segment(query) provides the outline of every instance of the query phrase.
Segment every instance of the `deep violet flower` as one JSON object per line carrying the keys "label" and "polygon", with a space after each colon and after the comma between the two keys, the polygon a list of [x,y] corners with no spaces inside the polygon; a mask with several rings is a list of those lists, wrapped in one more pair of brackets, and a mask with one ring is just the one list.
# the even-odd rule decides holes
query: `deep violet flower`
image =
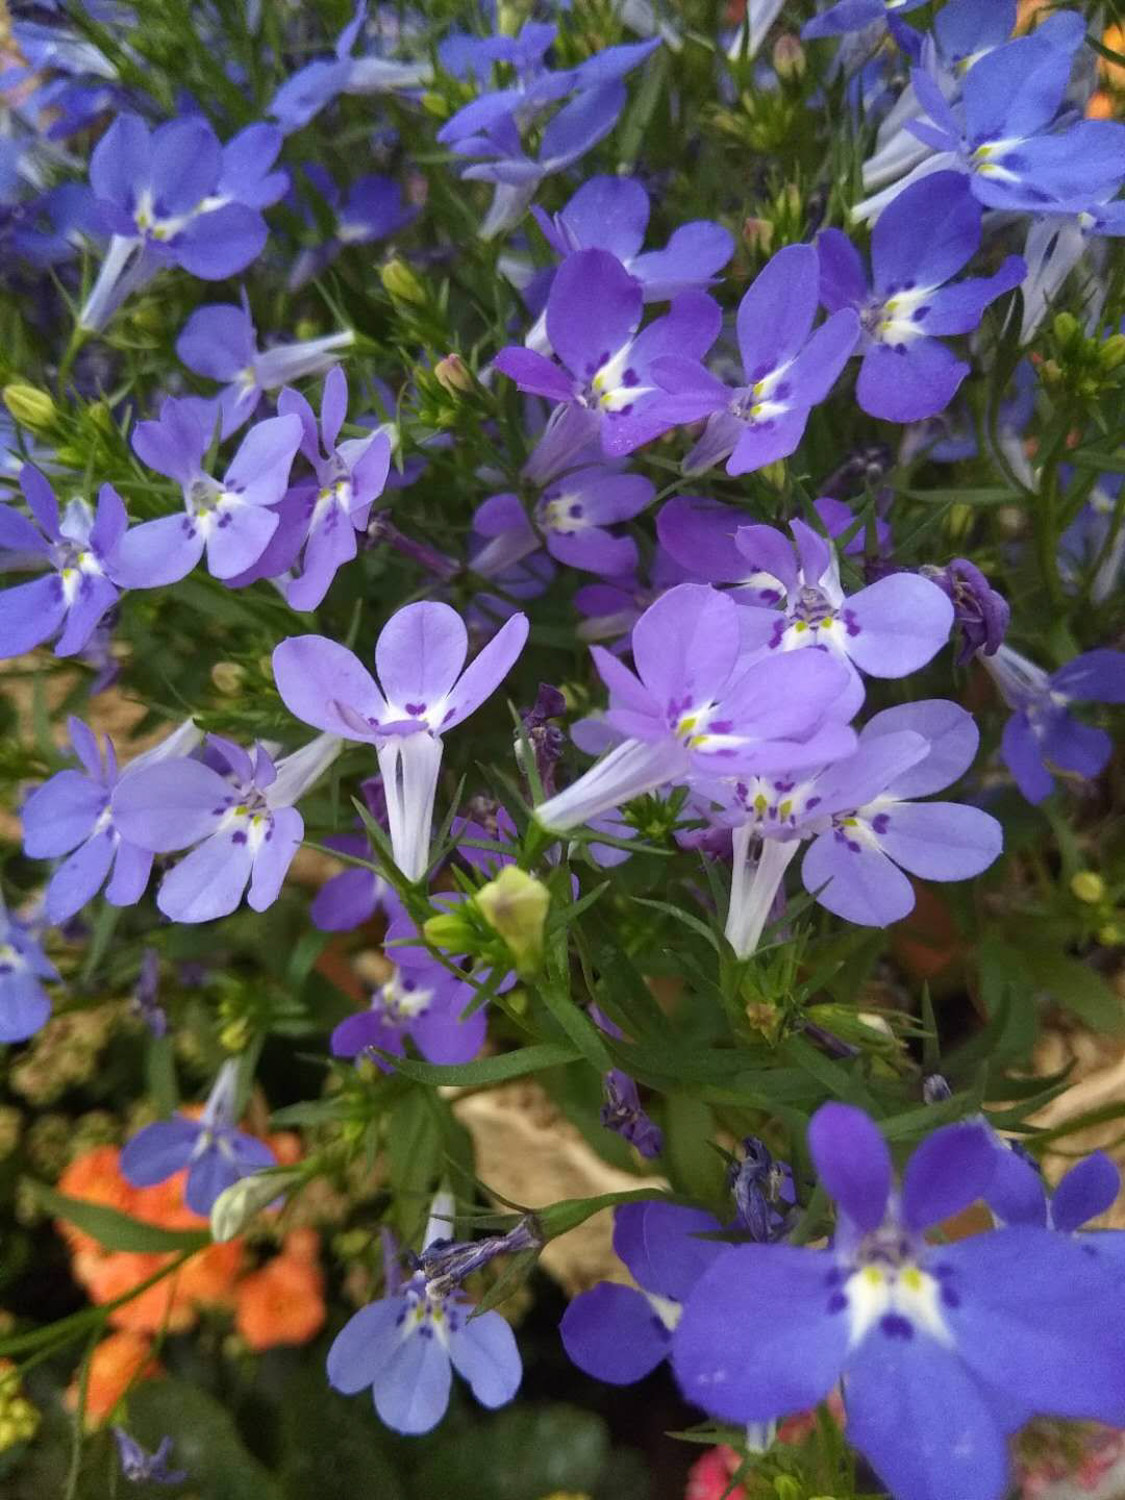
{"label": "deep violet flower", "polygon": [[152,1453],[148,1452],[129,1434],[118,1425],[112,1429],[116,1441],[121,1472],[125,1479],[132,1483],[143,1483],[177,1485],[187,1478],[187,1471],[170,1469],[172,1439],[166,1435]]}
{"label": "deep violet flower", "polygon": [[80,720],[72,716],[68,722],[72,748],[83,769],[63,769],[30,793],[21,810],[25,854],[34,859],[52,859],[67,856],[51,875],[45,894],[45,911],[50,922],[60,924],[78,912],[108,880],[105,899],[114,906],[130,906],[140,899],[148,883],[153,857],[150,849],[125,837],[116,823],[111,800],[116,787],[148,766],[189,754],[203,737],[191,719],[119,772],[113,744],[108,737],[100,748],[96,734]]}
{"label": "deep violet flower", "polygon": [[708,585],[682,584],[668,591],[639,618],[631,636],[636,676],[603,647],[591,647],[596,668],[611,692],[605,723],[624,740],[568,789],[540,805],[535,815],[543,827],[561,833],[646,792],[691,779],[779,769],[792,763],[814,765],[850,752],[855,740],[837,703],[851,690],[849,670],[826,652],[806,651],[758,659],[756,650],[747,651],[742,631],[748,612]]}
{"label": "deep violet flower", "polygon": [[1070,715],[1069,706],[1072,702],[1125,703],[1125,654],[1103,648],[1082,654],[1050,674],[1006,645],[982,660],[1013,713],[1004,727],[1001,754],[1026,800],[1041,803],[1055,787],[1052,769],[1086,778],[1096,777],[1107,765],[1114,745],[1106,731],[1084,724]]}
{"label": "deep violet flower", "polygon": [[[701,291],[683,291],[673,300],[668,312],[639,331],[644,305],[642,288],[613,255],[596,248],[573,253],[558,270],[546,307],[546,331],[558,363],[524,346],[510,346],[497,353],[495,367],[517,382],[521,390],[562,404],[566,418],[566,435],[572,454],[597,437],[609,458],[625,455],[698,412],[698,399],[691,401],[689,416],[681,418],[679,401],[661,388],[653,373],[655,360],[674,354],[700,360],[718,336],[722,316],[716,303]],[[561,445],[557,416],[550,435],[558,469]]]}
{"label": "deep violet flower", "polygon": [[277,898],[288,869],[304,835],[304,823],[294,804],[332,763],[343,748],[339,737],[325,733],[276,764],[261,744],[252,756],[233,742],[209,735],[206,749],[223,769],[193,759],[164,759],[120,780],[113,793],[111,809],[115,824],[125,837],[156,854],[196,846],[165,876],[157,895],[159,910],[176,922],[196,923],[227,915],[237,908],[249,884],[248,903],[256,912],[267,909]]}
{"label": "deep violet flower", "polygon": [[669,394],[670,409],[683,421],[708,416],[707,428],[684,462],[685,473],[699,473],[725,458],[732,476],[753,471],[792,454],[801,440],[812,408],[825,400],[861,336],[856,311],[840,305],[820,327],[813,329],[820,299],[817,253],[811,245],[791,245],[776,253],[739,302],[736,328],[746,384],[731,388],[712,374],[686,349],[670,349],[652,365],[655,379]]}
{"label": "deep violet flower", "polygon": [[487,1020],[485,1007],[480,1006],[470,1015],[463,1015],[475,997],[475,986],[453,974],[445,965],[425,954],[424,961],[396,966],[390,978],[372,992],[369,1008],[338,1023],[331,1036],[331,1052],[338,1058],[368,1057],[384,1072],[393,1067],[371,1049],[404,1056],[406,1038],[410,1037],[424,1058],[436,1064],[464,1063],[477,1056],[485,1040]]}
{"label": "deep violet flower", "polygon": [[129,1140],[121,1154],[121,1173],[134,1187],[148,1187],[160,1183],[187,1167],[184,1197],[189,1209],[206,1218],[219,1195],[239,1179],[277,1165],[273,1150],[264,1142],[236,1128],[235,1111],[238,1089],[239,1062],[232,1058],[221,1066],[199,1119],[191,1119],[180,1113],[145,1127]]}
{"label": "deep violet flower", "polygon": [[54,654],[69,657],[84,649],[99,623],[119,598],[116,562],[127,519],[124,503],[112,485],[102,485],[95,513],[83,498],[73,497],[61,514],[52,488],[37,467],[27,463],[19,472],[20,485],[35,523],[8,507],[0,504],[0,571],[14,567],[47,567],[44,576],[0,592],[0,658],[15,657],[57,636]]}
{"label": "deep violet flower", "polygon": [[612,1384],[630,1384],[645,1377],[670,1354],[675,1331],[685,1302],[702,1275],[728,1247],[718,1240],[700,1237],[720,1234],[721,1226],[711,1213],[656,1201],[620,1205],[615,1211],[613,1249],[637,1282],[637,1288],[604,1281],[573,1299],[560,1323],[560,1335],[568,1356],[583,1372]]}
{"label": "deep violet flower", "polygon": [[955,663],[962,667],[977,654],[988,656],[994,655],[1002,643],[1010,621],[1010,607],[1006,599],[990,585],[984,574],[967,558],[955,558],[943,568],[924,566],[920,571],[944,591],[954,605],[954,628],[960,630],[960,644]]}
{"label": "deep violet flower", "polygon": [[871,247],[872,281],[870,286],[858,251],[843,232],[831,228],[818,236],[821,299],[830,311],[851,307],[858,312],[862,331],[859,347],[862,359],[855,396],[869,415],[897,422],[912,422],[937,415],[949,404],[970,368],[937,336],[969,333],[978,326],[987,305],[1022,282],[1027,268],[1021,257],[1011,255],[991,277],[951,280],[974,256],[980,244],[982,212],[962,175],[944,171],[908,188],[882,213],[873,230]]}
{"label": "deep violet flower", "polygon": [[685,1396],[721,1421],[765,1422],[817,1405],[842,1378],[849,1441],[866,1457],[896,1500],[1003,1500],[1010,1479],[1007,1437],[1034,1413],[1120,1424],[1125,1417],[1125,1313],[1114,1280],[1073,1242],[1046,1230],[1020,1226],[931,1246],[925,1232],[989,1192],[996,1151],[982,1126],[958,1124],[934,1132],[914,1153],[895,1192],[889,1150],[875,1123],[859,1109],[834,1102],[821,1107],[809,1126],[809,1145],[821,1182],[838,1206],[835,1238],[827,1251],[758,1244],[731,1247],[716,1258],[689,1296],[673,1342],[673,1366]]}
{"label": "deep violet flower", "polygon": [[43,981],[57,981],[59,976],[53,964],[47,959],[31,926],[12,915],[0,897],[0,1042],[9,1043],[26,1040],[45,1025],[50,1015],[50,1000],[43,986]]}
{"label": "deep violet flower", "polygon": [[[611,1068],[602,1076],[603,1100],[599,1113],[600,1123],[607,1129],[619,1135],[636,1149],[641,1156],[651,1160],[662,1154],[665,1135],[642,1107],[636,1081],[621,1069]],[[606,1035],[623,1041],[624,1033],[595,1003],[588,1008],[591,1018]],[[614,854],[625,856],[622,851],[612,850]]]}
{"label": "deep violet flower", "polygon": [[151,468],[182,485],[184,512],[141,523],[126,533],[118,548],[116,569],[119,579],[129,587],[149,588],[179,581],[197,565],[206,550],[208,569],[215,578],[232,579],[251,567],[260,557],[280,523],[273,508],[285,494],[294,457],[302,438],[302,425],[295,415],[272,417],[249,428],[220,482],[202,468],[213,435],[194,401],[169,397],[163,404],[159,420],[140,422],[133,435],[134,452]]}
{"label": "deep violet flower", "polygon": [[379,685],[351,651],[321,636],[291,637],[276,648],[273,658],[275,680],[285,704],[298,719],[344,738],[374,743],[384,784],[392,846],[399,869],[409,880],[420,880],[428,865],[431,824],[442,753],[442,735],[462,722],[493,693],[519,656],[529,631],[526,615],[514,613],[466,669],[468,637],[463,621],[447,604],[423,601],[399,609],[381,630],[374,653]]}
{"label": "deep violet flower", "polygon": [[176,340],[176,352],[181,362],[196,374],[225,384],[217,398],[221,414],[221,437],[226,438],[251,418],[257,409],[264,394],[298,380],[327,372],[334,364],[339,352],[353,345],[355,335],[351,330],[290,344],[276,345],[261,353],[245,293],[241,304],[208,304],[193,311]]}
{"label": "deep violet flower", "polygon": [[755,1137],[746,1137],[741,1142],[737,1154],[728,1162],[727,1181],[736,1205],[738,1225],[758,1242],[771,1242],[782,1239],[795,1217],[796,1193],[792,1169],[788,1164],[776,1160],[764,1142]]}
{"label": "deep violet flower", "polygon": [[[468,1383],[476,1400],[488,1409],[501,1406],[513,1399],[522,1378],[522,1364],[510,1324],[495,1309],[472,1316],[473,1304],[457,1289],[447,1292],[429,1284],[422,1268],[400,1283],[388,1270],[388,1295],[363,1308],[351,1318],[330,1347],[327,1364],[329,1383],[348,1396],[370,1387],[378,1416],[390,1428],[412,1436],[432,1430],[446,1412],[454,1368]],[[448,1238],[448,1219],[452,1217],[452,1200],[443,1194],[437,1198],[423,1245],[423,1261],[430,1246]]]}
{"label": "deep violet flower", "polygon": [[288,289],[294,291],[325,271],[345,249],[393,236],[413,222],[420,209],[404,200],[401,184],[393,178],[378,174],[364,175],[349,184],[346,199],[332,177],[317,162],[304,163],[303,171],[332,213],[335,231],[326,239],[320,226],[315,227],[316,243],[308,246],[299,253],[289,274]]}
{"label": "deep violet flower", "polygon": [[130,294],[149,283],[163,267],[175,265],[204,280],[222,280],[243,270],[263,250],[268,232],[260,210],[275,203],[289,186],[286,172],[270,170],[283,142],[276,127],[258,123],[247,127],[223,146],[202,116],[172,120],[151,132],[137,114],[120,113],[95,147],[90,160],[90,196],[102,229],[111,239],[97,279],[78,320],[82,328],[98,333]]}

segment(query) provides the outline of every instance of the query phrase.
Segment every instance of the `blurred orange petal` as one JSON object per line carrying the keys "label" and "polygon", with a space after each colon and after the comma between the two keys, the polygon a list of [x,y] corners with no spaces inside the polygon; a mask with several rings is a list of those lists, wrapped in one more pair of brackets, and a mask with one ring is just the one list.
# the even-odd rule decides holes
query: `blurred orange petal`
{"label": "blurred orange petal", "polygon": [[317,1264],[282,1253],[258,1271],[250,1274],[239,1283],[236,1290],[236,1329],[250,1349],[260,1351],[282,1344],[302,1344],[315,1336],[324,1323],[323,1276]]}

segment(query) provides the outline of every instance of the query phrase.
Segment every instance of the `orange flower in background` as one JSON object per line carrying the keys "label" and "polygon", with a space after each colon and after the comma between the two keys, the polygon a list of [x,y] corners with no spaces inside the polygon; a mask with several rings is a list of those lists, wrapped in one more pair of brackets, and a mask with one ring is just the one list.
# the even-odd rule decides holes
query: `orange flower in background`
{"label": "orange flower in background", "polygon": [[232,1308],[234,1304],[234,1285],[243,1267],[244,1245],[240,1239],[219,1244],[212,1244],[190,1258],[176,1275],[180,1294],[196,1306]]}
{"label": "orange flower in background", "polygon": [[[112,1208],[122,1213],[131,1213],[134,1191],[120,1173],[120,1148],[103,1144],[85,1152],[68,1165],[59,1179],[57,1186],[61,1194],[87,1202]],[[58,1220],[57,1226],[70,1245],[72,1252],[102,1250],[97,1241],[64,1220]]]}
{"label": "orange flower in background", "polygon": [[[85,1409],[85,1419],[88,1426],[97,1426],[109,1416],[125,1392],[138,1380],[149,1379],[164,1372],[152,1353],[152,1345],[146,1337],[134,1332],[120,1331],[111,1334],[99,1343],[93,1351],[88,1370]],[[77,1410],[80,1379],[76,1376],[66,1394],[66,1403],[70,1410]]]}
{"label": "orange flower in background", "polygon": [[238,1283],[235,1293],[236,1304],[235,1325],[248,1347],[258,1352],[281,1344],[302,1344],[313,1338],[323,1325],[326,1313],[323,1294],[323,1275],[314,1255],[310,1259],[306,1240],[291,1251],[288,1246],[276,1257],[259,1270],[246,1276]]}
{"label": "orange flower in background", "polygon": [[[195,1313],[191,1304],[181,1293],[178,1275],[172,1275],[160,1281],[114,1310],[108,1318],[113,1327],[148,1334],[156,1334],[165,1329],[170,1332],[183,1331],[195,1322]],[[100,1259],[89,1272],[84,1284],[92,1302],[100,1306],[126,1295],[175,1258],[168,1255],[116,1252]]]}

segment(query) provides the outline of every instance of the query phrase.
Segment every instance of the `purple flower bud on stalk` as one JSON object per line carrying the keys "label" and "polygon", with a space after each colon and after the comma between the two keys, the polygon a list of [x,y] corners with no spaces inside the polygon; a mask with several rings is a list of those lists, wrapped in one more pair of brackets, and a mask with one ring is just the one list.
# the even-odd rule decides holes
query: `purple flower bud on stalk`
{"label": "purple flower bud on stalk", "polygon": [[159,970],[159,959],[156,949],[147,946],[143,952],[139,975],[133,994],[132,1009],[144,1022],[153,1036],[158,1038],[167,1035],[167,1017],[158,1002]]}
{"label": "purple flower bud on stalk", "polygon": [[920,569],[921,574],[938,585],[954,605],[954,628],[960,627],[961,635],[956,664],[962,667],[976,655],[993,656],[1001,646],[1010,621],[1010,607],[1006,599],[992,587],[983,573],[968,559],[956,558],[943,568],[929,565]]}
{"label": "purple flower bud on stalk", "polygon": [[645,1158],[654,1159],[662,1153],[664,1145],[663,1131],[651,1119],[641,1105],[636,1081],[621,1070],[615,1068],[609,1070],[603,1077],[604,1100],[599,1115],[601,1125],[626,1139]]}
{"label": "purple flower bud on stalk", "polygon": [[796,1196],[792,1170],[788,1164],[777,1161],[762,1141],[754,1137],[747,1137],[741,1142],[740,1154],[728,1166],[728,1184],[734,1198],[741,1226],[758,1242],[770,1242],[782,1238],[790,1224]]}
{"label": "purple flower bud on stalk", "polygon": [[444,581],[450,580],[462,570],[460,562],[405,534],[392,522],[388,511],[381,511],[372,516],[366,528],[368,541],[372,544],[384,543]]}
{"label": "purple flower bud on stalk", "polygon": [[438,1239],[431,1242],[419,1258],[418,1266],[424,1277],[428,1291],[439,1296],[448,1296],[472,1274],[482,1269],[499,1255],[517,1254],[541,1249],[544,1242],[540,1228],[533,1217],[525,1217],[505,1234],[488,1236],[477,1241],[459,1242]]}
{"label": "purple flower bud on stalk", "polygon": [[122,1476],[131,1483],[179,1484],[188,1477],[186,1470],[172,1470],[168,1467],[171,1457],[172,1439],[166,1436],[152,1453],[146,1452],[135,1439],[119,1426],[114,1426],[113,1431],[117,1446]]}

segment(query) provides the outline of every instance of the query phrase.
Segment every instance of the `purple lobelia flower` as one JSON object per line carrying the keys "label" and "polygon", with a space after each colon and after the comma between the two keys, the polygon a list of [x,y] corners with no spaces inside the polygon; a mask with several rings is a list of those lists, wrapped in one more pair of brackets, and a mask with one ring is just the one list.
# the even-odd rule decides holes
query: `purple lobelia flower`
{"label": "purple lobelia flower", "polygon": [[[350,931],[371,919],[377,910],[383,910],[389,917],[398,907],[392,888],[375,870],[352,866],[327,879],[310,905],[310,919],[320,931]],[[366,834],[343,834],[330,836],[324,840],[326,847],[373,861],[375,851]],[[360,785],[360,793],[371,815],[386,829],[386,803],[380,777],[366,778]]]}
{"label": "purple lobelia flower", "polygon": [[36,524],[9,507],[0,504],[0,570],[47,567],[44,576],[0,592],[0,658],[17,656],[55,637],[55,655],[75,655],[85,647],[100,621],[118,600],[116,561],[128,521],[123,501],[111,484],[102,485],[95,513],[81,497],[72,498],[61,515],[55,493],[41,472],[34,466],[26,463],[19,472],[20,485]]}
{"label": "purple lobelia flower", "polygon": [[921,569],[922,575],[935,583],[947,594],[954,606],[954,628],[960,630],[960,644],[955,665],[964,666],[977,654],[985,656],[994,655],[1002,643],[1010,621],[1010,607],[1006,599],[993,588],[978,567],[968,559],[956,558],[943,568],[926,566]]}
{"label": "purple lobelia flower", "polygon": [[1088,587],[1091,600],[1096,604],[1102,604],[1115,592],[1125,560],[1125,527],[1118,518],[1118,498],[1125,483],[1125,475],[1100,474],[1083,507],[1059,539],[1059,569],[1065,585],[1072,591]]}
{"label": "purple lobelia flower", "polygon": [[1108,763],[1113,747],[1109,734],[1072,718],[1068,708],[1072,702],[1125,703],[1125,654],[1103,648],[1084,653],[1050,674],[1006,645],[990,657],[981,658],[1012,712],[1003,731],[1001,753],[1023,796],[1032,803],[1042,802],[1054,788],[1052,769],[1086,778],[1097,776]]}
{"label": "purple lobelia flower", "polygon": [[[725,806],[734,830],[734,866],[726,935],[741,957],[754,951],[787,867],[804,839],[812,839],[801,868],[804,888],[832,913],[861,925],[884,926],[909,914],[916,898],[903,869],[922,878],[943,881],[971,878],[986,869],[1002,850],[1002,828],[994,818],[976,807],[948,802],[913,802],[948,786],[965,772],[975,757],[980,737],[969,713],[946,700],[923,700],[879,712],[861,730],[856,752],[808,776],[736,778],[698,790]],[[750,840],[756,835],[762,838],[762,853],[751,879],[746,869]]]}
{"label": "purple lobelia flower", "polygon": [[937,415],[949,404],[969,369],[938,336],[969,333],[978,326],[988,304],[1021,283],[1027,269],[1021,257],[1011,255],[993,276],[949,282],[974,256],[980,244],[982,212],[962,175],[944,171],[906,189],[880,217],[872,233],[870,286],[858,251],[843,232],[831,228],[818,236],[821,299],[830,311],[851,307],[860,314],[862,361],[856,391],[858,403],[869,415],[897,422],[912,422]]}
{"label": "purple lobelia flower", "polygon": [[[388,1271],[388,1295],[363,1308],[351,1318],[329,1348],[327,1366],[330,1385],[349,1396],[371,1387],[376,1411],[385,1425],[410,1436],[430,1431],[442,1419],[448,1404],[453,1368],[465,1379],[478,1403],[491,1409],[504,1405],[514,1397],[522,1377],[522,1367],[511,1325],[494,1309],[472,1316],[474,1306],[458,1289],[446,1292],[428,1283],[423,1268],[396,1285]],[[423,1247],[423,1259],[435,1241],[449,1239],[447,1219],[452,1216],[452,1202],[444,1193],[437,1198]]]}
{"label": "purple lobelia flower", "polygon": [[409,1036],[425,1059],[436,1064],[466,1063],[477,1056],[485,1040],[487,1023],[485,1008],[481,1005],[469,1016],[463,1014],[474,999],[475,987],[425,953],[422,961],[397,965],[390,978],[373,992],[369,1008],[342,1021],[331,1034],[332,1055],[343,1058],[369,1057],[384,1073],[393,1069],[374,1049],[402,1056]]}
{"label": "purple lobelia flower", "polygon": [[631,634],[636,676],[601,646],[591,648],[596,668],[611,692],[605,723],[625,739],[568,789],[540,805],[535,814],[542,827],[558,833],[574,828],[645,792],[693,778],[780,769],[795,762],[809,766],[850,752],[855,740],[836,704],[849,690],[849,671],[826,652],[804,652],[757,660],[758,652],[746,650],[742,623],[750,614],[708,585],[682,584],[666,593],[640,617]]}
{"label": "purple lobelia flower", "polygon": [[266,419],[249,429],[220,482],[202,468],[213,436],[194,401],[170,397],[163,403],[159,420],[139,423],[133,436],[134,452],[151,468],[182,485],[185,512],[142,523],[126,533],[119,546],[116,568],[119,579],[129,587],[150,588],[178,581],[195,567],[206,551],[209,572],[218,579],[232,579],[247,570],[259,559],[280,523],[273,507],[285,496],[294,457],[302,438],[302,425],[294,414]]}
{"label": "purple lobelia flower", "polygon": [[[620,1069],[611,1067],[603,1076],[603,1101],[599,1114],[601,1124],[630,1143],[645,1159],[654,1159],[662,1153],[664,1145],[664,1133],[648,1115],[641,1103],[637,1084],[633,1078]],[[624,1033],[595,1003],[588,1008],[591,1018],[604,1033],[614,1039],[623,1040]],[[614,854],[625,856],[622,851],[612,850]]]}
{"label": "purple lobelia flower", "polygon": [[45,1025],[50,1015],[50,1000],[43,986],[43,981],[57,981],[60,975],[46,957],[30,925],[13,916],[0,896],[0,1042],[11,1043],[26,1040]]}
{"label": "purple lobelia flower", "polygon": [[137,1441],[120,1426],[115,1426],[112,1430],[116,1441],[121,1472],[125,1479],[132,1483],[166,1484],[177,1485],[187,1478],[187,1471],[170,1469],[172,1438],[165,1436],[156,1449],[150,1453],[143,1449]]}
{"label": "purple lobelia flower", "polygon": [[136,114],[120,113],[95,147],[90,160],[90,193],[94,211],[110,241],[99,275],[78,319],[81,328],[98,333],[128,297],[146,284],[164,267],[177,266],[204,280],[222,280],[244,269],[263,250],[268,232],[260,210],[275,203],[287,190],[288,174],[270,170],[283,141],[277,128],[260,123],[247,127],[223,146],[208,123],[198,116],[170,121],[152,132]]}
{"label": "purple lobelia flower", "polygon": [[927,1244],[925,1232],[987,1193],[996,1153],[985,1129],[968,1123],[936,1131],[913,1153],[896,1192],[889,1149],[873,1120],[852,1106],[830,1102],[811,1119],[808,1142],[821,1182],[837,1205],[837,1227],[831,1249],[815,1250],[778,1245],[737,1245],[719,1255],[691,1292],[673,1340],[673,1366],[685,1396],[723,1422],[763,1422],[815,1406],[842,1380],[849,1441],[865,1456],[896,1500],[1002,1500],[1010,1482],[1007,1437],[1035,1413],[1120,1424],[1125,1414],[1125,1312],[1113,1279],[1073,1243],[1043,1229],[1012,1227],[946,1244]]}
{"label": "purple lobelia flower", "polygon": [[28,797],[21,810],[25,854],[34,859],[52,859],[67,856],[53,872],[45,893],[45,911],[51,923],[61,924],[80,910],[108,882],[105,899],[113,906],[131,906],[142,897],[151,872],[152,852],[123,834],[115,819],[112,798],[116,788],[149,767],[188,755],[203,737],[190,719],[158,745],[140,755],[119,773],[113,744],[108,738],[100,749],[96,734],[74,716],[68,722],[72,747],[83,769],[64,769],[37,788]]}
{"label": "purple lobelia flower", "polygon": [[565,441],[558,430],[561,418],[555,417],[549,431],[556,470],[563,468],[567,446],[572,455],[597,436],[607,457],[623,456],[698,413],[698,400],[691,400],[689,416],[680,416],[680,402],[661,388],[654,375],[654,362],[675,353],[697,361],[707,352],[719,332],[721,316],[717,303],[701,291],[680,292],[666,314],[639,331],[643,308],[643,289],[614,256],[601,249],[578,251],[565,261],[554,279],[546,309],[546,334],[561,365],[524,346],[509,346],[496,355],[495,366],[516,381],[521,390],[562,404],[565,415]]}
{"label": "purple lobelia flower", "polygon": [[283,390],[278,400],[278,413],[298,416],[302,430],[301,451],[312,466],[316,477],[314,485],[298,485],[281,523],[288,548],[303,548],[301,572],[285,586],[286,600],[294,610],[313,610],[323,599],[338,569],[357,555],[357,534],[367,530],[371,504],[383,493],[390,467],[391,443],[386,431],[377,430],[364,437],[339,441],[339,434],[347,415],[349,385],[339,366],[330,371],[324,383],[319,429],[308,400],[292,389]]}
{"label": "purple lobelia flower", "polygon": [[[849,596],[840,584],[838,560],[832,544],[800,519],[791,522],[792,543],[777,529],[762,525],[740,527],[734,534],[736,552],[742,556],[749,581],[743,589],[756,591],[758,602],[744,605],[743,638],[756,640],[765,651],[786,653],[812,647],[825,648],[853,671],[852,712],[862,703],[862,686],[854,669],[876,677],[901,678],[925,666],[949,638],[955,611],[946,594],[931,580],[909,572],[892,573]],[[674,527],[668,523],[661,534],[666,546],[676,541]],[[776,609],[765,603],[772,592],[777,598]]]}
{"label": "purple lobelia flower", "polygon": [[266,1143],[236,1128],[239,1062],[231,1058],[222,1064],[198,1121],[180,1113],[145,1127],[129,1140],[121,1154],[121,1174],[135,1187],[152,1187],[186,1168],[185,1203],[194,1213],[207,1217],[220,1193],[240,1179],[277,1165],[274,1153]]}
{"label": "purple lobelia flower", "polygon": [[442,735],[468,717],[494,692],[520,654],[530,629],[525,614],[514,613],[466,669],[468,637],[464,623],[450,606],[425,600],[399,609],[381,630],[374,653],[378,685],[351,651],[319,635],[291,637],[274,650],[274,677],[285,704],[298,719],[344,738],[374,743],[383,780],[394,858],[408,880],[419,881],[427,869],[432,816],[442,753]]}
{"label": "purple lobelia flower", "polygon": [[613,1243],[615,1252],[637,1282],[637,1288],[604,1281],[576,1297],[569,1305],[559,1327],[568,1358],[586,1373],[611,1384],[629,1384],[644,1378],[669,1355],[683,1306],[702,1275],[729,1247],[716,1240],[699,1237],[721,1233],[721,1226],[710,1213],[657,1201],[621,1205],[615,1211]]}
{"label": "purple lobelia flower", "polygon": [[197,374],[225,384],[217,399],[222,416],[221,435],[224,439],[244,424],[256,411],[264,393],[306,377],[326,373],[335,363],[336,356],[355,342],[352,330],[258,351],[256,332],[244,292],[241,305],[213,304],[197,308],[188,319],[176,340],[176,353],[184,365]]}
{"label": "purple lobelia flower", "polygon": [[792,1222],[796,1205],[796,1194],[792,1169],[786,1164],[775,1159],[764,1142],[755,1137],[746,1137],[741,1141],[738,1153],[728,1164],[727,1181],[736,1205],[738,1224],[757,1242],[773,1242],[783,1237]]}
{"label": "purple lobelia flower", "polygon": [[320,228],[316,228],[316,243],[303,249],[298,255],[289,274],[288,290],[295,291],[329,267],[344,249],[393,236],[413,222],[420,209],[403,200],[402,185],[393,178],[378,174],[364,175],[350,184],[345,199],[333,178],[317,163],[305,163],[303,170],[334,217],[334,232],[326,239]]}
{"label": "purple lobelia flower", "polygon": [[803,39],[815,39],[845,35],[919,8],[926,0],[836,0],[826,9],[805,24],[800,32]]}
{"label": "purple lobelia flower", "polygon": [[114,789],[111,806],[114,823],[125,837],[156,854],[197,846],[166,875],[157,894],[157,907],[175,922],[196,923],[227,915],[237,908],[249,883],[248,904],[256,911],[266,910],[275,900],[304,833],[303,820],[293,805],[334,761],[342,748],[340,737],[325,733],[276,764],[260,743],[252,757],[236,743],[209,735],[206,748],[223,770],[195,759],[165,759],[122,779]]}
{"label": "purple lobelia flower", "polygon": [[819,271],[816,251],[809,245],[791,245],[776,253],[743,296],[737,314],[737,335],[746,384],[731,389],[690,356],[692,351],[671,348],[653,366],[654,377],[669,393],[669,410],[685,421],[708,416],[708,427],[685,461],[685,472],[699,473],[725,458],[730,475],[748,473],[792,454],[801,440],[812,408],[826,398],[861,334],[855,311],[841,306],[814,332],[819,300]]}
{"label": "purple lobelia flower", "polygon": [[158,1038],[167,1035],[168,1023],[166,1014],[159,1002],[159,955],[154,947],[146,947],[142,953],[141,962],[130,1005],[130,1013],[142,1020],[152,1036]]}
{"label": "purple lobelia flower", "polygon": [[[475,45],[481,62],[506,64],[514,73],[511,85],[485,92],[458,111],[439,131],[438,140],[458,155],[473,160],[461,173],[465,179],[491,181],[495,186],[494,200],[479,232],[487,239],[514,225],[523,215],[544,178],[574,163],[612,130],[627,99],[623,78],[661,44],[658,40],[606,48],[570,70],[550,70],[543,59],[557,36],[557,27],[527,21],[517,38],[499,36]],[[540,115],[557,104],[563,105],[542,130],[536,158],[526,153],[522,137]]]}
{"label": "purple lobelia flower", "polygon": [[645,476],[621,472],[603,464],[593,464],[571,470],[544,486],[530,516],[514,491],[489,497],[473,514],[473,529],[487,543],[471,558],[470,567],[482,577],[497,577],[544,544],[555,561],[600,575],[619,577],[634,571],[639,557],[634,539],[616,535],[608,527],[639,515],[652,501],[656,489]]}

